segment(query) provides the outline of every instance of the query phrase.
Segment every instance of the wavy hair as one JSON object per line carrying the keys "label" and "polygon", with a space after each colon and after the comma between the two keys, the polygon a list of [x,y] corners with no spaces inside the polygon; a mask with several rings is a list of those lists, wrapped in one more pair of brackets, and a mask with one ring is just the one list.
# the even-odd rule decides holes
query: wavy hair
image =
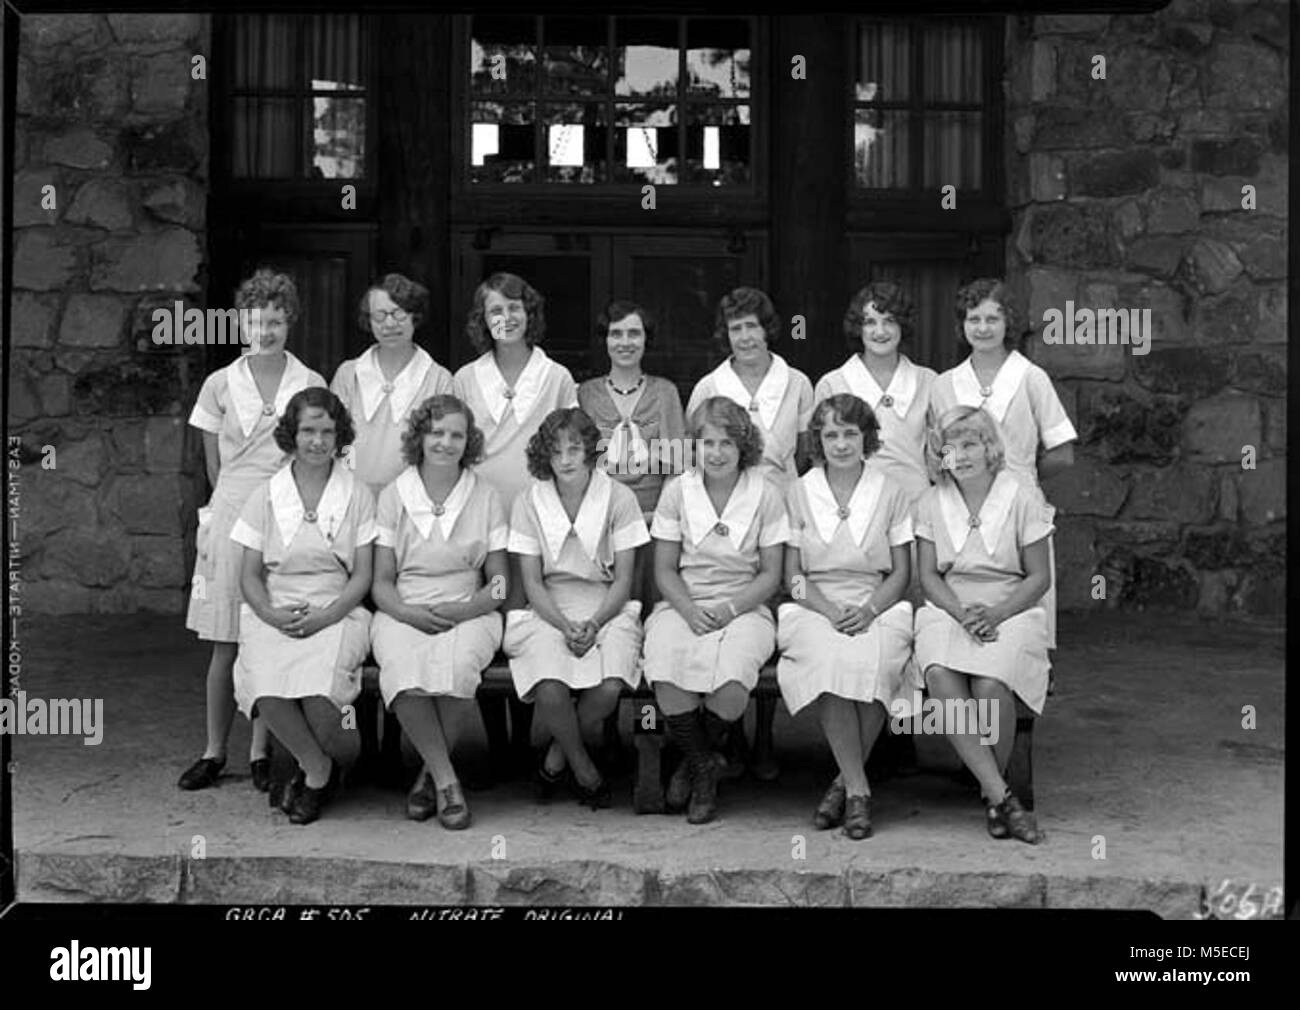
{"label": "wavy hair", "polygon": [[285,454],[293,454],[297,448],[297,437],[301,412],[307,408],[324,409],[335,425],[335,456],[340,458],[356,438],[355,427],[349,412],[341,400],[326,387],[309,387],[298,392],[291,397],[273,432],[275,443]]}
{"label": "wavy hair", "polygon": [[760,289],[742,286],[734,289],[720,299],[716,311],[714,337],[715,344],[724,355],[731,354],[728,333],[728,325],[730,321],[745,315],[754,314],[765,331],[767,348],[771,350],[780,339],[781,319],[777,313],[769,296]]}
{"label": "wavy hair", "polygon": [[900,329],[900,339],[907,342],[914,333],[916,322],[916,308],[907,291],[899,284],[889,281],[878,280],[868,284],[856,292],[850,300],[843,319],[843,333],[850,348],[857,352],[864,350],[862,331],[866,306],[873,305],[878,313],[891,316]]}
{"label": "wavy hair", "polygon": [[1005,320],[1004,347],[1013,348],[1019,344],[1025,329],[1025,316],[1006,281],[1001,278],[985,277],[973,280],[959,288],[954,301],[957,338],[963,350],[969,350],[969,344],[965,337],[964,326],[967,312],[987,300],[992,300],[1000,306]]}
{"label": "wavy hair", "polygon": [[486,298],[489,291],[494,291],[508,299],[522,301],[527,315],[527,322],[524,338],[528,347],[533,347],[543,339],[545,331],[544,297],[522,278],[512,273],[498,272],[481,282],[475,290],[467,317],[465,332],[472,345],[482,354],[493,348],[494,342],[485,317]]}
{"label": "wavy hair", "polygon": [[556,408],[546,416],[538,430],[529,440],[526,450],[527,469],[530,475],[539,480],[554,479],[554,474],[551,464],[551,457],[559,450],[561,433],[568,432],[582,444],[584,449],[584,462],[589,471],[594,467],[600,454],[599,443],[601,439],[599,428],[580,407]]}
{"label": "wavy hair", "polygon": [[290,275],[265,267],[258,269],[238,286],[234,299],[235,308],[241,310],[274,306],[280,307],[285,314],[286,322],[291,326],[300,316],[300,301],[295,282]]}
{"label": "wavy hair", "polygon": [[370,296],[373,291],[385,291],[396,306],[411,315],[413,331],[419,327],[427,317],[429,305],[429,291],[425,286],[399,273],[388,273],[371,283],[361,297],[358,308],[358,325],[362,332],[368,335],[372,335],[372,324],[370,318]]}
{"label": "wavy hair", "polygon": [[720,429],[737,444],[740,452],[738,468],[742,471],[761,462],[763,448],[763,436],[745,409],[727,397],[716,396],[706,399],[692,414],[687,425],[687,436],[693,448],[697,442],[706,424],[711,424]]}
{"label": "wavy hair", "polygon": [[984,446],[986,464],[994,475],[1005,466],[1005,447],[997,424],[989,413],[982,407],[959,405],[948,409],[927,431],[925,445],[925,464],[932,482],[936,483],[941,479],[952,479],[950,472],[942,466],[945,448],[960,434],[974,434]]}
{"label": "wavy hair", "polygon": [[406,429],[402,435],[401,444],[402,457],[408,465],[419,466],[423,460],[423,438],[431,429],[433,422],[451,414],[459,413],[466,418],[467,436],[466,445],[460,464],[462,469],[476,464],[483,458],[485,441],[482,431],[477,427],[472,410],[459,398],[450,394],[439,394],[427,398],[411,412]]}
{"label": "wavy hair", "polygon": [[863,458],[870,458],[880,447],[878,420],[868,404],[857,396],[849,393],[841,393],[829,396],[818,403],[814,409],[809,425],[811,436],[809,450],[814,465],[823,465],[826,461],[821,439],[822,432],[828,420],[844,425],[857,426],[863,437]]}
{"label": "wavy hair", "polygon": [[656,332],[656,321],[651,313],[639,303],[624,299],[615,299],[596,318],[595,335],[602,344],[607,338],[610,325],[634,314],[639,316],[645,336],[645,343],[647,347],[652,343]]}

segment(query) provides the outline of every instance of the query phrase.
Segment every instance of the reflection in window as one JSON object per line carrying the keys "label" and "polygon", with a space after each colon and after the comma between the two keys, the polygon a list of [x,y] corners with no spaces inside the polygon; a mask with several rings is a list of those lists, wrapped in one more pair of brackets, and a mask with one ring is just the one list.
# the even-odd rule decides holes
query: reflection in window
{"label": "reflection in window", "polygon": [[533,105],[525,102],[508,103],[476,102],[471,106],[473,148],[471,158],[471,180],[504,183],[532,182],[536,163],[536,146]]}
{"label": "reflection in window", "polygon": [[550,93],[571,94],[594,94],[606,91],[608,74],[607,24],[604,18],[545,18],[543,30],[545,41],[543,56],[547,88]]}
{"label": "reflection in window", "polygon": [[655,97],[653,96],[676,98],[679,66],[678,51],[678,25],[676,21],[664,19],[617,18],[616,25],[615,73],[614,93],[618,96]]}
{"label": "reflection in window", "polygon": [[688,79],[688,90],[691,94],[719,98],[745,98],[749,96],[750,86],[749,72],[750,56],[748,22],[736,19],[691,19],[688,23],[686,60]]}
{"label": "reflection in window", "polygon": [[749,105],[690,105],[687,123],[687,170],[692,181],[706,182],[716,186],[743,184],[750,181],[750,128]]}
{"label": "reflection in window", "polygon": [[614,134],[614,181],[659,184],[675,184],[678,180],[677,147],[678,130],[675,105],[620,104],[615,107]]}
{"label": "reflection in window", "polygon": [[530,93],[534,87],[536,31],[536,20],[532,17],[495,16],[474,19],[470,50],[470,74],[473,93],[480,94]]}

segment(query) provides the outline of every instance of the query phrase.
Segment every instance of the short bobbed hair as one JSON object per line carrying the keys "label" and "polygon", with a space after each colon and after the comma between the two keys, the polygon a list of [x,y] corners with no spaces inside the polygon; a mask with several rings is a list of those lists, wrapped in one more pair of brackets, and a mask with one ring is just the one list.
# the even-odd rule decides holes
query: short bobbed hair
{"label": "short bobbed hair", "polygon": [[292,325],[300,316],[300,302],[295,282],[288,274],[264,267],[259,268],[239,285],[234,300],[236,309],[247,310],[277,306],[284,312],[287,324]]}
{"label": "short bobbed hair", "polygon": [[878,451],[880,445],[878,420],[868,404],[857,396],[849,393],[841,393],[824,398],[814,409],[809,425],[811,435],[810,454],[814,465],[824,464],[826,459],[822,443],[822,431],[828,422],[858,427],[863,437],[863,458],[868,458]]}
{"label": "short bobbed hair", "polygon": [[589,471],[593,469],[600,454],[599,444],[601,435],[598,427],[582,409],[577,407],[556,408],[548,414],[535,434],[530,438],[526,450],[527,467],[530,475],[539,480],[554,479],[554,472],[551,465],[551,458],[559,448],[561,433],[568,432],[584,446],[584,462]]}
{"label": "short bobbed hair", "polygon": [[729,398],[721,396],[707,398],[694,412],[687,423],[687,436],[693,448],[701,435],[706,424],[710,424],[722,430],[735,442],[739,449],[738,470],[743,471],[761,462],[763,449],[763,435],[745,409]]}
{"label": "short bobbed hair", "polygon": [[900,328],[900,341],[909,341],[915,331],[916,319],[916,309],[907,290],[895,282],[878,280],[870,283],[856,292],[850,300],[843,319],[843,330],[847,344],[857,353],[864,349],[862,330],[866,307],[872,304],[878,313],[890,315]]}
{"label": "short bobbed hair", "polygon": [[335,425],[335,456],[340,458],[355,439],[355,427],[349,412],[341,400],[326,387],[309,387],[294,394],[289,401],[273,432],[275,443],[286,454],[296,453],[300,415],[305,408],[324,409]]}
{"label": "short bobbed hair", "polygon": [[989,413],[982,407],[958,405],[947,410],[927,432],[925,448],[926,467],[933,482],[942,479],[952,479],[950,471],[943,468],[944,449],[959,435],[974,434],[984,446],[986,465],[995,476],[1005,466],[1005,448],[997,424]]}
{"label": "short bobbed hair", "polygon": [[604,310],[597,317],[595,331],[597,339],[602,342],[607,339],[609,327],[614,323],[634,314],[639,316],[645,336],[645,343],[648,348],[654,338],[656,330],[656,321],[648,310],[637,302],[625,299],[616,299],[608,304]]}
{"label": "short bobbed hair", "polygon": [[418,466],[423,462],[423,438],[431,430],[433,422],[451,414],[461,414],[466,418],[467,436],[465,451],[460,461],[461,468],[473,466],[483,458],[485,441],[482,431],[477,427],[472,410],[458,397],[448,394],[439,394],[427,398],[411,412],[406,429],[402,436],[402,456],[407,465]]}
{"label": "short bobbed hair", "polygon": [[728,335],[728,325],[731,320],[750,314],[755,314],[764,330],[767,347],[770,351],[780,339],[781,319],[777,313],[769,296],[760,289],[749,287],[738,287],[722,297],[717,305],[714,336],[716,345],[723,354],[730,355],[730,341]]}
{"label": "short bobbed hair", "polygon": [[373,282],[362,295],[358,308],[358,325],[362,332],[369,335],[373,332],[370,317],[370,296],[373,291],[385,291],[396,306],[410,314],[413,328],[417,330],[429,314],[429,291],[425,286],[399,273],[388,273]]}
{"label": "short bobbed hair", "polygon": [[963,350],[969,349],[969,342],[965,339],[964,324],[967,312],[987,300],[992,300],[1001,307],[1005,320],[1004,347],[1013,348],[1019,344],[1025,329],[1025,316],[1005,280],[998,278],[986,277],[974,280],[959,289],[954,302],[957,338]]}
{"label": "short bobbed hair", "polygon": [[474,293],[467,319],[465,331],[472,345],[481,353],[493,350],[494,343],[485,315],[487,292],[494,291],[508,299],[522,301],[527,315],[527,322],[524,338],[528,347],[533,347],[543,339],[545,331],[544,297],[521,277],[511,273],[499,272],[492,275],[478,285]]}

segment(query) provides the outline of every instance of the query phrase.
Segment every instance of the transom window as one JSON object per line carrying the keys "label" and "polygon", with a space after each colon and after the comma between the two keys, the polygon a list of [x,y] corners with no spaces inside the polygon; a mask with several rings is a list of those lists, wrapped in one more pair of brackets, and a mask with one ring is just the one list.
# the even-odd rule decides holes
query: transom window
{"label": "transom window", "polygon": [[367,178],[368,44],[367,18],[355,14],[325,15],[242,14],[229,19],[232,62],[228,93],[229,139],[227,169],[231,179],[298,180]]}
{"label": "transom window", "polygon": [[466,111],[465,177],[472,185],[525,184],[747,186],[752,183],[753,162],[751,53],[754,27],[750,19],[714,17],[645,17],[475,16],[470,20],[468,63],[470,90]]}
{"label": "transom window", "polygon": [[890,20],[861,19],[857,22],[853,114],[853,179],[856,190],[929,192],[950,184],[965,192],[989,190],[994,150],[993,86],[988,79],[998,19]]}

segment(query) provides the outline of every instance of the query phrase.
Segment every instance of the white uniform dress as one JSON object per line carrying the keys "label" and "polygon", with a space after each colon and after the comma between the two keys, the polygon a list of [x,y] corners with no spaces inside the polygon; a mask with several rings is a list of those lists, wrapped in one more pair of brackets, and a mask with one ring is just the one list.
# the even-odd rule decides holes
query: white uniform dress
{"label": "white uniform dress", "polygon": [[306,387],[326,386],[323,378],[286,351],[286,363],[273,402],[264,404],[245,355],[206,377],[188,422],[199,430],[217,435],[220,466],[217,483],[207,505],[198,510],[195,574],[185,624],[203,640],[234,643],[239,640],[239,616],[242,599],[239,584],[240,548],[231,542],[230,533],[248,496],[283,466],[287,457],[274,441],[273,432],[291,397]]}
{"label": "white uniform dress", "polygon": [[526,446],[548,414],[555,409],[578,406],[577,388],[568,369],[548,357],[540,346],[534,346],[529,360],[513,388],[508,388],[491,351],[458,370],[453,379],[454,393],[470,407],[485,438],[485,456],[476,468],[480,476],[496,488],[506,509],[510,508],[516,495],[527,487],[531,479],[527,471]]}
{"label": "white uniform dress", "polygon": [[[884,473],[865,467],[843,515],[835,500],[822,467],[811,468],[786,494],[791,526],[790,545],[799,549],[804,575],[832,604],[860,606],[866,603],[892,569],[891,548],[913,542],[909,502],[904,491]],[[789,711],[794,715],[824,693],[857,702],[880,701],[888,710],[895,699],[902,699],[911,713],[910,691],[905,691],[905,669],[911,656],[913,612],[910,602],[902,599],[873,619],[866,632],[855,636],[839,633],[825,616],[795,602],[781,604],[778,617],[778,683]]]}
{"label": "white uniform dress", "polygon": [[880,425],[880,448],[867,460],[867,466],[882,471],[901,487],[913,507],[930,485],[924,457],[924,444],[931,388],[936,378],[934,370],[913,363],[905,356],[900,354],[895,372],[887,388],[882,390],[863,362],[861,355],[855,353],[840,367],[828,373],[819,380],[814,391],[814,402],[818,403],[832,395],[847,393],[860,397],[871,408]]}
{"label": "white uniform dress", "polygon": [[[995,605],[1006,599],[1024,576],[1020,553],[1022,547],[1052,535],[1051,508],[1005,469],[997,474],[974,525],[958,486],[945,478],[922,499],[915,528],[916,537],[934,542],[938,570],[961,603]],[[1048,614],[1041,602],[997,625],[997,641],[979,642],[945,611],[928,602],[915,613],[915,667],[921,678],[931,665],[940,665],[962,673],[989,677],[1006,684],[1035,714],[1042,712],[1048,680]]]}
{"label": "white uniform dress", "polygon": [[752,396],[733,369],[729,358],[701,379],[693,389],[686,410],[687,423],[698,407],[707,399],[716,396],[725,396],[747,410],[763,436],[763,470],[783,490],[797,479],[795,456],[799,434],[807,430],[815,404],[811,382],[804,373],[789,366],[781,356],[772,353],[772,362],[757,391]]}
{"label": "white uniform dress", "polygon": [[[285,466],[249,496],[230,536],[233,543],[262,552],[268,596],[273,608],[305,603],[319,609],[336,601],[352,573],[357,549],[366,547],[376,539],[374,497],[341,461],[336,461],[314,514],[305,511],[290,465]],[[238,654],[234,668],[234,694],[241,710],[252,718],[254,704],[260,697],[295,698],[326,696],[339,708],[354,701],[360,691],[360,671],[368,652],[371,614],[359,604],[340,620],[306,638],[291,637],[262,621],[247,603],[241,605]]]}
{"label": "white uniform dress", "polygon": [[[488,552],[507,549],[508,529],[500,498],[495,489],[471,469],[464,469],[438,515],[416,467],[408,467],[380,495],[377,511],[377,545],[394,549],[396,557],[396,590],[404,603],[423,605],[467,601],[483,586],[483,565]],[[496,609],[436,634],[427,634],[380,611],[374,617],[370,642],[380,669],[380,689],[386,705],[407,689],[423,695],[474,698],[484,669],[490,664],[501,642],[502,617]]]}
{"label": "white uniform dress", "polygon": [[[597,468],[593,472],[575,520],[571,524],[552,480],[535,481],[526,492],[517,497],[512,508],[509,551],[539,557],[546,587],[566,619],[583,621],[594,615],[614,578],[615,552],[635,549],[650,538],[634,492]],[[530,609],[515,609],[507,613],[503,649],[509,660],[516,691],[522,700],[531,701],[534,688],[541,679],[556,679],[577,690],[592,688],[612,677],[636,688],[640,680],[639,660],[643,634],[640,619],[641,601],[628,600],[620,612],[602,626],[591,649],[581,658],[572,655],[560,630]]]}
{"label": "white uniform dress", "polygon": [[391,382],[386,380],[378,364],[377,347],[373,346],[357,358],[343,362],[336,372],[330,387],[348,409],[356,430],[356,439],[348,456],[358,476],[376,496],[405,469],[401,442],[411,412],[431,396],[452,393],[452,374],[419,346],[415,347],[414,356]]}
{"label": "white uniform dress", "polygon": [[[941,418],[945,411],[957,405],[983,406],[999,425],[1004,443],[1006,469],[1019,480],[1045,505],[1046,499],[1039,485],[1036,459],[1039,442],[1048,450],[1078,438],[1077,433],[1068,417],[1047,373],[1017,351],[1012,351],[1001,367],[991,386],[982,388],[969,358],[939,376],[932,387],[931,409],[935,418]],[[1048,616],[1049,649],[1056,648],[1056,599],[1054,550],[1049,541],[1051,585],[1042,599]]]}
{"label": "white uniform dress", "polygon": [[[701,472],[693,469],[667,482],[656,511],[650,532],[655,539],[681,542],[679,572],[695,603],[703,607],[729,602],[752,583],[760,568],[760,549],[787,543],[791,532],[779,489],[757,466],[744,470],[719,518],[706,492]],[[668,601],[660,601],[646,623],[644,671],[647,682],[665,681],[689,692],[710,693],[733,680],[752,690],[775,645],[775,625],[768,607],[763,603],[731,620],[724,629],[697,636]]]}

